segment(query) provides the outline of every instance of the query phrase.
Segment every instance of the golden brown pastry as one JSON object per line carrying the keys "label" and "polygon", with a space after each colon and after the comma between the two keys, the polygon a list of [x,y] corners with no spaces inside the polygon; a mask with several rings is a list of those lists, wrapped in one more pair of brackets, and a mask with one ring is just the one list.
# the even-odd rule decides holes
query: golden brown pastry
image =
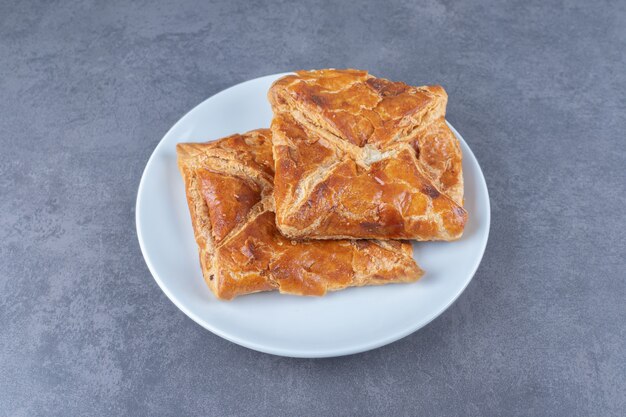
{"label": "golden brown pastry", "polygon": [[462,235],[467,216],[463,206],[462,156],[458,141],[445,122],[447,96],[443,88],[438,86],[416,87],[371,76],[366,71],[350,70],[298,71],[273,83],[268,95],[274,112],[272,125],[273,147],[276,168],[275,193],[277,224],[281,232],[289,237],[322,239],[355,238],[438,240],[454,240]]}
{"label": "golden brown pastry", "polygon": [[324,295],[326,291],[339,290],[345,287],[416,281],[423,273],[412,258],[411,243],[396,241],[341,240],[296,242],[283,237],[276,228],[272,194],[274,169],[270,130],[263,129],[206,143],[182,143],[177,145],[178,164],[183,177],[203,274],[208,286],[219,299],[230,299],[239,295],[261,291],[278,290],[283,293],[302,295]]}

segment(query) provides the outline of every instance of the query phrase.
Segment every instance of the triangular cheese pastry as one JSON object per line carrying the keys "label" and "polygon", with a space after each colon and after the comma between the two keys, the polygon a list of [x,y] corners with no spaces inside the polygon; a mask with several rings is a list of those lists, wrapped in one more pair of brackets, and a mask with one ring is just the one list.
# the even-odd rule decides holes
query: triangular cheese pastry
{"label": "triangular cheese pastry", "polygon": [[423,273],[413,260],[411,244],[407,242],[364,240],[293,241],[282,236],[276,227],[272,193],[274,170],[270,130],[262,129],[208,143],[182,143],[177,145],[178,164],[183,177],[203,275],[209,287],[219,299],[230,299],[242,294],[273,290],[296,295],[323,295],[328,291],[337,290],[352,286],[375,285],[397,282],[409,282],[417,280]]}
{"label": "triangular cheese pastry", "polygon": [[275,192],[277,223],[280,230],[288,237],[321,239],[356,238],[436,240],[454,240],[462,235],[467,216],[463,206],[462,156],[458,141],[445,122],[447,96],[442,87],[412,87],[402,83],[376,78],[364,71],[352,70],[298,71],[273,83],[268,95],[274,114],[272,128],[276,169]]}

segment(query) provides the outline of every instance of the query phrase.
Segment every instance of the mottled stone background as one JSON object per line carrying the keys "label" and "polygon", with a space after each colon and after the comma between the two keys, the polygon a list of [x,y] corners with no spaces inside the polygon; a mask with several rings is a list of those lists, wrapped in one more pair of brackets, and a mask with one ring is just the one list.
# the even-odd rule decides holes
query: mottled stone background
{"label": "mottled stone background", "polygon": [[[44,1],[0,1],[0,416],[156,415],[285,416],[314,415],[623,416],[626,411],[626,99],[626,1],[402,1],[370,3],[317,1],[308,3],[243,1]],[[490,241],[480,269],[463,295],[446,313],[422,330],[394,344],[363,354],[326,360],[297,360],[256,353],[216,337],[183,315],[156,286],[141,256],[135,232],[134,207],[139,178],[150,153],[170,126],[196,104],[228,86],[263,75],[297,68],[354,67],[413,84],[440,83],[450,92],[449,120],[461,131],[481,163],[489,186],[493,211]]]}

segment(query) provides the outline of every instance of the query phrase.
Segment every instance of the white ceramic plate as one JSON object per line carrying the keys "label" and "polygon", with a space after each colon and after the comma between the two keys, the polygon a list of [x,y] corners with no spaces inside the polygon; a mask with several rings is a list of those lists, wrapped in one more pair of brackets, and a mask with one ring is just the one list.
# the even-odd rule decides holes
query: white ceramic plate
{"label": "white ceramic plate", "polygon": [[240,297],[230,302],[218,301],[206,286],[202,277],[182,180],[177,168],[175,146],[179,142],[214,140],[231,134],[270,126],[271,110],[266,98],[267,90],[273,81],[284,74],[277,74],[248,81],[229,88],[208,99],[192,110],[170,129],[155,149],[147,164],[139,186],[136,208],[136,224],[140,245],[147,264],[158,285],[178,308],[203,327],[228,340],[255,350],[278,355],[297,357],[327,357],[345,355],[373,349],[395,341],[421,328],[446,310],[465,289],[477,269],[486,246],[490,224],[490,208],[487,187],[480,167],[469,147],[457,132],[452,129],[460,140],[464,158],[465,202],[469,217],[463,238],[456,242],[414,243],[414,256],[426,273],[418,283],[355,288],[332,293],[320,298],[283,295],[276,293],[260,293]]}

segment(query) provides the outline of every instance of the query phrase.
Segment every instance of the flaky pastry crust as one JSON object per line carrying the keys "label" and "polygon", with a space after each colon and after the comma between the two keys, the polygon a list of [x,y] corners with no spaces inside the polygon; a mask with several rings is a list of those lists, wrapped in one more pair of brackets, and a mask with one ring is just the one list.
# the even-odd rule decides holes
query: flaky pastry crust
{"label": "flaky pastry crust", "polygon": [[412,282],[424,274],[412,258],[412,248],[409,242],[365,240],[293,241],[281,235],[276,227],[272,193],[274,170],[270,130],[262,129],[208,143],[182,143],[177,145],[178,165],[183,177],[196,241],[198,245],[202,272],[206,282],[218,299],[229,299],[244,294],[262,291],[277,290],[283,293],[302,295],[318,295],[352,286],[375,285],[396,282]]}
{"label": "flaky pastry crust", "polygon": [[447,95],[441,86],[412,87],[402,83],[373,77],[365,71],[353,70],[298,71],[273,83],[268,95],[274,114],[272,125],[274,159],[276,168],[275,193],[277,224],[281,232],[289,237],[321,239],[354,238],[436,240],[453,240],[461,237],[467,218],[463,203],[462,155],[458,141],[445,122]]}

